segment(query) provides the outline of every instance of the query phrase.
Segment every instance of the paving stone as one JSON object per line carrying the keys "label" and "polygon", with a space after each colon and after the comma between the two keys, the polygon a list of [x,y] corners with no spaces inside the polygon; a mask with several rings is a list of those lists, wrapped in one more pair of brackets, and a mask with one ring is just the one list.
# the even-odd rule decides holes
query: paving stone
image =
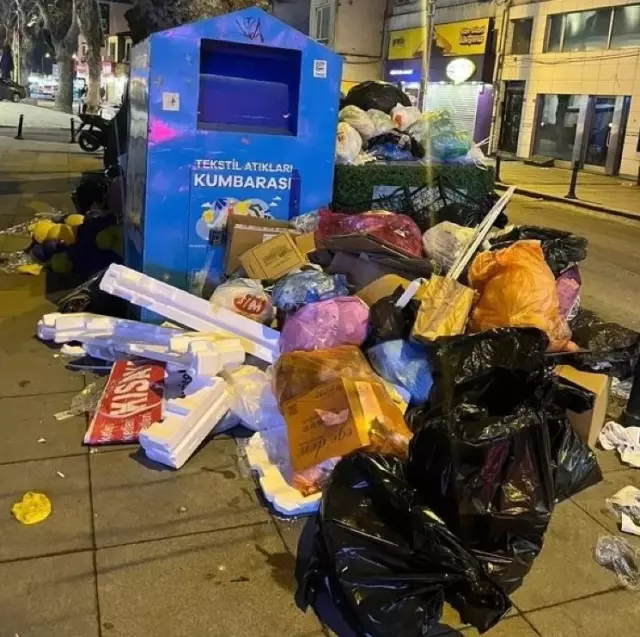
{"label": "paving stone", "polygon": [[640,623],[640,607],[636,593],[620,590],[618,591],[592,596],[588,598],[527,614],[527,618],[537,630],[542,637],[629,637],[638,635]]}
{"label": "paving stone", "polygon": [[238,467],[237,448],[234,442],[229,440],[218,440],[208,443],[178,471],[149,461],[139,450],[133,453],[97,453],[90,456],[91,463],[96,536],[97,546],[104,546],[232,527],[243,524],[262,522],[270,519],[266,510],[258,503],[253,480],[240,474]]}
{"label": "paving stone", "polygon": [[277,634],[292,637],[315,637],[320,635],[320,626],[312,611],[303,614],[295,605],[294,560],[284,546],[272,523],[99,550],[97,556],[98,588],[102,622],[110,625],[110,630],[102,634],[112,637],[152,636],[161,637],[272,637]]}
{"label": "paving stone", "polygon": [[[4,465],[0,465],[0,551],[0,562],[27,557],[34,557],[67,551],[88,549],[92,547],[92,528],[90,508],[88,467],[86,457],[70,457]],[[45,493],[52,503],[52,514],[44,521],[34,525],[24,526],[11,515],[11,505],[21,500],[24,494],[30,491]],[[61,472],[64,478],[56,473]]]}
{"label": "paving stone", "polygon": [[[18,194],[11,195],[4,195],[0,196],[0,220],[3,224],[7,224],[7,217],[12,217],[19,212],[21,203],[22,195]],[[4,225],[3,229],[9,225]]]}
{"label": "paving stone", "polygon": [[[511,618],[503,619],[499,624],[487,632],[483,633],[483,637],[539,637],[535,630],[521,617],[513,617]],[[428,637],[478,637],[479,633],[476,629],[472,628],[461,629],[457,628],[442,626],[438,626],[428,633]],[[561,637],[559,635],[554,637]]]}
{"label": "paving stone", "polygon": [[100,637],[95,590],[93,559],[90,551],[73,554],[0,564],[0,635],[10,637]]}
{"label": "paving stone", "polygon": [[[35,294],[41,290],[35,284],[24,291],[24,297],[3,292],[6,275],[0,275],[0,292],[4,302],[0,306],[0,389],[0,397],[51,394],[65,392],[77,392],[84,388],[84,375],[80,372],[67,370],[62,360],[54,357],[56,350],[34,337],[37,321],[44,313],[54,311],[56,306],[39,296],[29,297],[29,290]],[[41,277],[30,277],[22,275],[13,275],[27,281],[36,281]],[[11,314],[11,318],[1,319],[5,313]],[[36,307],[29,307],[30,297]]]}
{"label": "paving stone", "polygon": [[619,458],[619,454],[615,451],[607,451],[600,449],[596,449],[595,452],[598,463],[603,474],[614,471],[618,471],[628,469],[628,465],[624,465]]}
{"label": "paving stone", "polygon": [[276,516],[274,520],[283,539],[288,550],[295,556],[298,554],[298,547],[301,535],[306,526],[313,523],[313,517],[305,517],[294,519],[283,519]]}
{"label": "paving stone", "polygon": [[531,570],[524,580],[523,586],[510,597],[520,611],[528,611],[555,604],[561,603],[612,589],[617,586],[616,577],[596,563],[593,556],[597,539],[603,532],[603,528],[571,501],[566,501],[555,508],[541,553],[536,559]]}
{"label": "paving stone", "polygon": [[[83,454],[87,454],[87,449],[82,443],[86,427],[86,419],[85,415],[58,421],[53,416],[56,412],[67,411],[75,392],[35,397],[29,396],[0,399],[0,412],[2,416],[0,427],[3,442],[0,446],[0,463],[4,463]],[[43,437],[47,442],[38,442]]]}
{"label": "paving stone", "polygon": [[[612,513],[606,507],[605,500],[612,496],[625,486],[633,486],[640,489],[640,472],[636,469],[628,469],[605,474],[601,482],[571,498],[574,502],[613,534],[618,534],[619,525]],[[624,536],[627,540],[640,546],[640,538],[626,534]],[[601,535],[606,535],[604,528]]]}

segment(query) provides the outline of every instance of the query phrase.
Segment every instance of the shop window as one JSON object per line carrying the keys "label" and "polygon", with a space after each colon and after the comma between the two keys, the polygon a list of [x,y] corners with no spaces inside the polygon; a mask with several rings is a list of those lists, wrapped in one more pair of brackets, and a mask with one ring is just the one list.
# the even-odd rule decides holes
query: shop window
{"label": "shop window", "polygon": [[109,43],[109,61],[116,61],[117,49],[117,43],[112,41],[110,42]]}
{"label": "shop window", "polygon": [[512,35],[511,54],[525,55],[530,53],[533,22],[533,18],[527,18],[523,19],[512,20]]}
{"label": "shop window", "polygon": [[562,48],[563,52],[587,51],[607,48],[612,11],[610,7],[596,10],[571,13],[566,15],[564,37]]}
{"label": "shop window", "polygon": [[549,16],[547,21],[547,25],[545,41],[545,52],[559,52],[561,49],[565,15],[561,14]]}
{"label": "shop window", "polygon": [[325,4],[314,8],[314,23],[313,36],[318,42],[329,45],[331,41],[333,6],[330,4]]}
{"label": "shop window", "polygon": [[615,48],[640,47],[640,5],[632,5],[628,6],[615,7],[614,12],[613,24],[610,47]]}
{"label": "shop window", "polygon": [[538,114],[534,134],[534,154],[568,161],[572,161],[580,108],[581,95],[556,95],[548,94],[539,96]]}

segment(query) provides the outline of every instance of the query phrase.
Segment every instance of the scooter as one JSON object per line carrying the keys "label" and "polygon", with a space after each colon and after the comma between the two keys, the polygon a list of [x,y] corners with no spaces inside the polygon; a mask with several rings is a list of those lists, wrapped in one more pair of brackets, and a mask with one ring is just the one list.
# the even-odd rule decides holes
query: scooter
{"label": "scooter", "polygon": [[104,119],[101,115],[80,114],[81,125],[77,134],[77,141],[80,147],[86,152],[94,152],[107,145],[108,133],[112,121]]}

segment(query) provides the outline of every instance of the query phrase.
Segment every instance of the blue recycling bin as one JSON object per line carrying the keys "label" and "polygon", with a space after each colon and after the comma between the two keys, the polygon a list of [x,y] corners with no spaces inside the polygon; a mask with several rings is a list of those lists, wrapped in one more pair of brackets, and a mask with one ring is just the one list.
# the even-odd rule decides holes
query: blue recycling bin
{"label": "blue recycling bin", "polygon": [[157,33],[133,48],[130,81],[131,108],[127,165],[125,216],[125,259],[128,266],[183,289],[202,294],[205,282],[217,284],[223,275],[227,217],[232,213],[283,220],[327,206],[332,198],[335,146],[342,61],[338,55],[259,9],[252,8]]}

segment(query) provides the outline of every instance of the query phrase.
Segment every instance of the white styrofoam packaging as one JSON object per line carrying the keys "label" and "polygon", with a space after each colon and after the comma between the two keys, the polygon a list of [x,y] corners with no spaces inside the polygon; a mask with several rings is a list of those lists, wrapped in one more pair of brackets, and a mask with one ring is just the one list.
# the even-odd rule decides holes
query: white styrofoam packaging
{"label": "white styrofoam packaging", "polygon": [[213,308],[208,301],[148,276],[117,264],[112,264],[105,273],[100,283],[100,289],[200,332],[223,331],[235,337],[243,339],[243,346],[248,353],[268,362],[274,362],[279,354],[279,332],[224,308]]}

